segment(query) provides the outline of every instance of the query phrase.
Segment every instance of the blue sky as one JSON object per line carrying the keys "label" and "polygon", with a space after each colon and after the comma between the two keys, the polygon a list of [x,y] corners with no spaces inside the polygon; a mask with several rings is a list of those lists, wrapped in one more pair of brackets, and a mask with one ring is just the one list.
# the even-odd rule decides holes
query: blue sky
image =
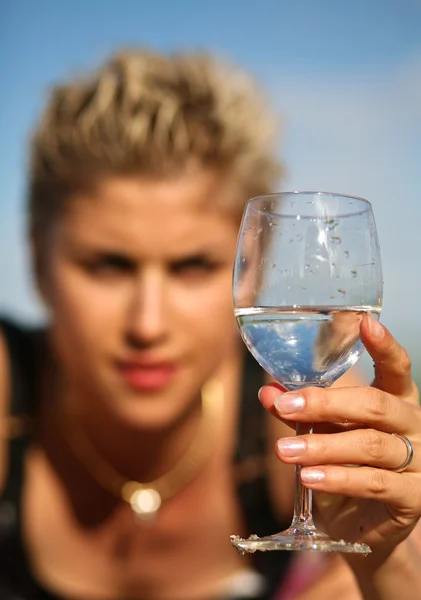
{"label": "blue sky", "polygon": [[281,0],[215,0],[210,3],[188,0],[119,0],[112,1],[86,0],[2,0],[0,4],[0,77],[2,92],[0,99],[0,310],[30,318],[38,315],[35,296],[31,292],[23,233],[23,203],[25,187],[25,142],[49,85],[57,79],[93,66],[117,46],[145,45],[160,49],[211,49],[242,64],[262,82],[284,122],[279,146],[289,175],[282,185],[286,189],[327,189],[365,196],[373,202],[382,248],[384,266],[385,296],[383,319],[408,347],[421,374],[421,352],[418,348],[421,330],[418,306],[421,294],[419,248],[421,208],[421,0],[298,0],[294,2]]}

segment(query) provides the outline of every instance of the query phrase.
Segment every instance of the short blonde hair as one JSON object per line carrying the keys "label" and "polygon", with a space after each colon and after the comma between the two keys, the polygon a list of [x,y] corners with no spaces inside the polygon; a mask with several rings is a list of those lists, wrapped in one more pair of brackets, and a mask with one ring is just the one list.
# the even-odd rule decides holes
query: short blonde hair
{"label": "short blonde hair", "polygon": [[31,229],[42,227],[61,210],[63,202],[80,185],[87,185],[93,177],[105,174],[134,174],[164,177],[181,172],[193,163],[222,169],[241,189],[239,204],[249,197],[272,192],[281,172],[275,148],[277,124],[257,86],[251,78],[241,70],[205,54],[191,53],[164,55],[145,50],[130,50],[115,54],[95,72],[79,80],[71,80],[53,89],[48,104],[34,133],[31,149],[31,168],[29,190],[29,216]]}

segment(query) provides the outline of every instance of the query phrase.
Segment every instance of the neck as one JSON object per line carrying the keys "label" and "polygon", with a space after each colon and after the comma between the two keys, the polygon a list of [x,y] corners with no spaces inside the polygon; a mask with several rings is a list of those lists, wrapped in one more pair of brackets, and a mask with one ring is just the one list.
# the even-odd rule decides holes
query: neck
{"label": "neck", "polygon": [[77,434],[87,438],[100,459],[108,464],[125,478],[141,482],[147,482],[155,479],[164,474],[174,466],[187,450],[195,436],[200,424],[202,416],[200,393],[193,399],[188,408],[176,421],[167,425],[163,428],[151,430],[119,419],[113,414],[109,416],[104,409],[100,415],[91,412],[87,412],[66,420],[64,425],[67,429],[67,435]]}

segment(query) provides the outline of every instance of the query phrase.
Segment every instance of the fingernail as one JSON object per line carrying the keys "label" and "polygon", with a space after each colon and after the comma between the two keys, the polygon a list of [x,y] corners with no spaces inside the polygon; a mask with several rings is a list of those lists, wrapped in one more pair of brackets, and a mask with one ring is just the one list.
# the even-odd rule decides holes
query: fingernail
{"label": "fingernail", "polygon": [[282,414],[286,414],[293,413],[300,411],[304,406],[304,398],[300,395],[293,393],[288,393],[279,395],[275,398],[274,405],[277,411]]}
{"label": "fingernail", "polygon": [[305,469],[301,469],[300,476],[302,481],[306,483],[311,483],[320,482],[324,480],[325,478],[325,473],[322,471],[316,469],[312,469],[306,468]]}
{"label": "fingernail", "polygon": [[305,441],[295,438],[283,438],[278,441],[278,448],[280,453],[284,456],[292,457],[301,455],[306,449],[307,445]]}
{"label": "fingernail", "polygon": [[372,337],[379,340],[384,337],[385,331],[382,325],[376,320],[371,317],[369,320],[369,327]]}

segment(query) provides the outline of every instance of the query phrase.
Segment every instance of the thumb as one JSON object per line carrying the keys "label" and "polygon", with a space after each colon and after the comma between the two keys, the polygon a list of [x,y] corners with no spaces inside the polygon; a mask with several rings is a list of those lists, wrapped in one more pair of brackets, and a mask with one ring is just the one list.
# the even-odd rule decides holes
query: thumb
{"label": "thumb", "polygon": [[407,352],[396,340],[384,326],[371,316],[365,315],[361,322],[360,331],[361,338],[367,350],[373,359],[375,370],[375,378],[373,386],[389,393],[401,396],[409,395],[413,392],[414,388],[411,372],[411,362]]}

